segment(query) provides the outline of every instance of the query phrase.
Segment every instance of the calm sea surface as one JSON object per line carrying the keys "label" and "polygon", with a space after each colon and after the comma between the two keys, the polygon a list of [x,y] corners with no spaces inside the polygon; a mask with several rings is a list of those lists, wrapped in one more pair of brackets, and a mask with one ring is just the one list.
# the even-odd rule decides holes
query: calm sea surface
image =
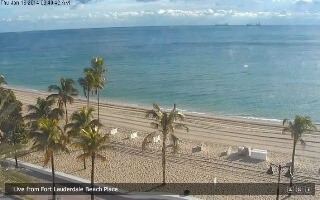
{"label": "calm sea surface", "polygon": [[165,107],[171,107],[175,101],[181,109],[198,112],[243,116],[249,116],[273,119],[292,118],[296,114],[309,115],[316,121],[320,121],[320,27],[304,26],[263,26],[259,27],[233,26],[220,27],[214,26],[182,26],[178,27],[150,27],[91,29],[46,31],[15,33],[0,33],[0,74],[5,75],[8,83],[12,85],[40,90],[46,90],[48,85],[56,82],[60,76],[70,77],[76,79],[81,76],[83,68],[89,66],[90,59],[94,56],[104,56],[107,67],[107,85],[102,95],[105,99],[143,105],[151,105],[154,101]]}

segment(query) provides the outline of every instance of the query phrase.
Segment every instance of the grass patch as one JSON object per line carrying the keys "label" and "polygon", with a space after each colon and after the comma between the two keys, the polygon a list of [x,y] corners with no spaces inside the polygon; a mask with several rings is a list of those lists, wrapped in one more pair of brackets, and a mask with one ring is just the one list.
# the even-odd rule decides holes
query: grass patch
{"label": "grass patch", "polygon": [[32,179],[26,175],[19,171],[21,170],[17,169],[9,169],[7,170],[3,168],[0,168],[0,190],[4,190],[5,183],[31,183],[32,181]]}

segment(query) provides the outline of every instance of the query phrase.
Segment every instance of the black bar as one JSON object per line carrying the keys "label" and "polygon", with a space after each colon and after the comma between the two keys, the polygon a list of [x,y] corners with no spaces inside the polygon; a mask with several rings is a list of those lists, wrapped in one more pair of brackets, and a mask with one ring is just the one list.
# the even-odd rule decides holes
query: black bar
{"label": "black bar", "polygon": [[[278,183],[215,183],[217,184],[209,183],[169,183],[164,186],[160,183],[99,183],[95,185],[94,195],[119,195],[118,189],[122,189],[130,192],[122,194],[121,195],[125,195],[131,192],[135,193],[150,195],[150,193],[161,194],[172,194],[181,195],[185,194],[186,190],[189,190],[190,195],[276,195],[277,193]],[[52,183],[5,183],[5,193],[8,195],[48,195],[52,194]],[[86,195],[91,194],[91,184],[69,183],[57,183],[55,187],[56,194],[61,195]],[[281,183],[279,186],[280,190],[279,191],[280,195],[287,195],[291,189],[291,195],[315,195],[315,183],[295,183],[292,189],[289,183]]]}

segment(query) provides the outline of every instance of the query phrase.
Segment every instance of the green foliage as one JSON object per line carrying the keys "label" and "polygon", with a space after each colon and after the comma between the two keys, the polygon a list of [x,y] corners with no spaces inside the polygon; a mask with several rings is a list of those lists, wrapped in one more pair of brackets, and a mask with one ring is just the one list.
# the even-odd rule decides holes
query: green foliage
{"label": "green foliage", "polygon": [[67,104],[72,104],[74,101],[73,97],[77,95],[78,93],[77,89],[74,88],[74,82],[72,79],[68,78],[60,78],[60,86],[59,86],[55,84],[48,87],[49,92],[54,91],[58,92],[53,94],[52,94],[47,97],[47,100],[57,100],[58,106],[58,108],[63,109],[64,107],[65,111],[65,118],[66,126],[68,123],[68,113]]}
{"label": "green foliage", "polygon": [[17,99],[16,98],[14,94],[11,90],[2,88],[0,86],[0,124],[1,124],[11,116],[19,112],[19,110],[21,106],[19,102],[15,100]]}
{"label": "green foliage", "polygon": [[65,104],[70,103],[70,104],[74,102],[73,96],[75,96],[79,93],[78,92],[74,87],[74,82],[72,79],[68,78],[60,78],[60,86],[55,84],[49,86],[48,88],[49,92],[54,91],[58,92],[57,93],[49,95],[47,98],[47,100],[57,100],[58,106],[58,107],[62,109],[63,108]]}
{"label": "green foliage", "polygon": [[86,98],[89,98],[90,93],[93,91],[94,85],[94,76],[92,72],[90,71],[85,71],[84,69],[84,75],[86,75],[82,78],[79,78],[78,81],[79,85],[82,87],[83,91],[84,94]]}
{"label": "green foliage", "polygon": [[[175,129],[184,129],[188,132],[189,131],[188,127],[184,124],[178,122],[184,120],[184,115],[177,110],[175,104],[173,110],[169,113],[162,111],[158,105],[157,104],[153,104],[153,108],[154,109],[147,111],[146,117],[154,119],[154,121],[149,125],[155,129],[162,133],[162,134],[165,141],[168,137],[171,142],[171,144],[167,147],[172,147],[174,154],[178,149],[178,143],[179,139],[174,135],[175,131]],[[146,150],[145,149],[147,145],[148,144],[152,142],[152,138],[157,134],[155,133],[150,133],[150,134],[146,136],[142,144],[142,150]]]}
{"label": "green foliage", "polygon": [[93,118],[93,113],[94,109],[92,108],[87,109],[87,108],[84,107],[80,109],[72,114],[71,117],[72,122],[67,125],[66,128],[69,131],[67,132],[69,136],[75,136],[79,135],[82,129],[84,129],[93,128],[97,126],[101,127],[103,125],[101,124],[100,124],[98,120],[94,119]]}
{"label": "green foliage", "polygon": [[50,159],[51,155],[55,152],[62,151],[69,152],[69,151],[66,146],[68,140],[64,133],[64,131],[59,127],[57,119],[44,118],[40,118],[38,121],[38,130],[31,132],[30,136],[32,137],[33,143],[32,149],[35,150],[40,151],[44,151],[44,165],[47,165]]}
{"label": "green foliage", "polygon": [[57,119],[58,121],[63,115],[63,109],[59,108],[53,108],[55,101],[51,99],[49,100],[38,97],[35,105],[29,105],[28,108],[28,114],[24,117],[27,121],[28,119],[28,124],[32,130],[37,128],[38,120],[38,119],[43,118]]}
{"label": "green foliage", "polygon": [[79,134],[76,138],[72,145],[73,146],[82,149],[84,153],[78,156],[78,159],[84,159],[93,155],[97,158],[106,161],[106,158],[101,154],[98,152],[106,149],[109,148],[108,141],[109,143],[109,139],[108,135],[104,135],[104,136],[96,130],[95,130],[90,127],[90,128],[85,129],[81,129],[80,133]]}
{"label": "green foliage", "polygon": [[5,80],[4,76],[0,74],[0,86],[4,84],[8,84],[7,83]]}
{"label": "green foliage", "polygon": [[6,142],[12,145],[26,144],[27,140],[27,132],[22,113],[22,103],[16,99],[15,95],[14,94],[11,90],[0,88],[0,99],[1,103],[0,112],[0,121],[1,139],[0,137],[1,142]]}
{"label": "green foliage", "polygon": [[100,57],[96,57],[98,58],[93,58],[91,61],[91,68],[86,68],[85,71],[86,73],[90,73],[91,72],[94,78],[94,87],[96,91],[103,88],[105,83],[105,79],[104,75],[106,71],[105,67],[104,66],[104,59]]}
{"label": "green foliage", "polygon": [[303,140],[302,138],[303,134],[309,132],[313,131],[317,129],[316,127],[308,116],[301,116],[297,115],[296,114],[295,119],[293,122],[288,119],[284,119],[283,121],[283,125],[286,125],[283,130],[283,134],[284,133],[288,132],[291,133],[291,136],[294,141],[300,141],[303,146],[306,146],[306,144]]}

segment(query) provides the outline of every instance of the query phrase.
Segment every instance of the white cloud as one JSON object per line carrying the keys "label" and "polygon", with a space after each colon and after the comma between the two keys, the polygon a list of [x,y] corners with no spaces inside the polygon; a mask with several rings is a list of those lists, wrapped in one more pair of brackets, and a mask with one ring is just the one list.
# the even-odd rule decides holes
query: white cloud
{"label": "white cloud", "polygon": [[31,16],[27,15],[21,15],[17,17],[18,22],[19,21],[25,21],[26,20]]}
{"label": "white cloud", "polygon": [[126,11],[122,12],[109,12],[102,14],[107,18],[112,18],[116,19],[128,17],[136,17],[148,15],[154,15],[155,13],[151,11]]}
{"label": "white cloud", "polygon": [[[94,27],[119,26],[164,25],[187,24],[207,24],[218,23],[222,21],[232,24],[243,24],[249,21],[260,21],[264,24],[281,24],[279,23],[292,24],[298,22],[299,24],[308,23],[320,24],[320,0],[120,0],[76,0],[78,6],[56,6],[39,8],[31,7],[27,9],[20,7],[14,7],[4,10],[0,6],[0,26],[5,23],[18,24],[25,28],[20,29],[32,29],[37,25],[47,27],[59,28],[58,22],[70,22],[70,28],[74,27]],[[8,29],[15,26],[7,26],[3,29]]]}
{"label": "white cloud", "polygon": [[10,18],[2,18],[0,21],[5,22],[11,22],[13,20]]}

